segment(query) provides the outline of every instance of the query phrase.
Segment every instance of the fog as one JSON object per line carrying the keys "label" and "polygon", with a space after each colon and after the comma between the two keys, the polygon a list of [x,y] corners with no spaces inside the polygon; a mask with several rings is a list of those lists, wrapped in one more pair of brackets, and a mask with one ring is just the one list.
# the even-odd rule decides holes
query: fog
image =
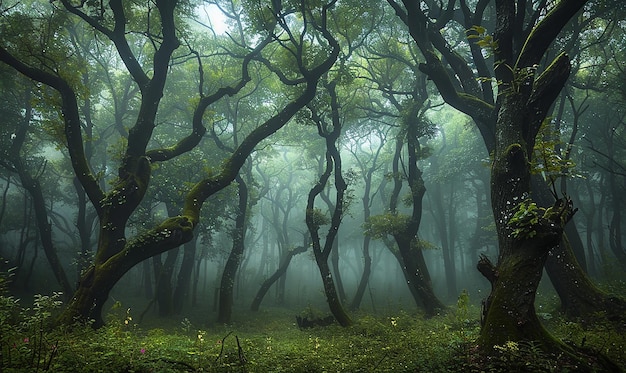
{"label": "fog", "polygon": [[[455,371],[482,371],[520,366],[607,368],[624,357],[626,341],[618,339],[626,323],[624,197],[626,168],[624,11],[620,1],[503,2],[485,1],[250,1],[60,1],[0,2],[0,317],[0,369],[25,366],[34,371],[72,368],[87,356],[58,349],[80,340],[75,328],[114,338],[105,346],[87,346],[117,359],[119,371],[159,371],[170,363],[189,371],[257,368],[266,372],[275,361],[285,362],[279,371],[443,371],[451,363]],[[146,362],[146,346],[164,345],[162,338],[178,337],[183,323],[184,346]],[[291,346],[307,346],[295,353],[319,360],[307,368],[291,370]],[[225,332],[214,352],[203,347],[209,330]],[[432,348],[437,359],[410,360],[417,346]],[[342,358],[362,336],[376,346]],[[257,327],[243,344],[232,330],[252,323]],[[280,356],[271,356],[273,336],[285,338]],[[122,335],[135,351],[128,356],[116,349]],[[237,349],[224,354],[224,342],[233,333]],[[340,340],[323,354],[318,339]],[[243,346],[260,355],[248,365]],[[297,333],[314,327],[318,336]],[[170,358],[183,350],[186,359]],[[600,344],[611,339],[611,351]]]}

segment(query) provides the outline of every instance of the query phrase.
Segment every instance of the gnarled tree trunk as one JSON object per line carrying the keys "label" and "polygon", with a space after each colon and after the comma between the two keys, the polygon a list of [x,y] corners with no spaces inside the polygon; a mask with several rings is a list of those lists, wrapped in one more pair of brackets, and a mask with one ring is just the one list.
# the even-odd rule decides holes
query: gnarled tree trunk
{"label": "gnarled tree trunk", "polygon": [[[338,295],[333,277],[328,264],[328,260],[333,247],[344,212],[344,194],[347,189],[347,185],[342,175],[341,157],[336,145],[338,139],[341,133],[341,122],[339,118],[339,106],[335,89],[336,81],[325,84],[331,99],[331,123],[329,124],[312,108],[313,119],[318,128],[318,133],[325,139],[326,147],[325,157],[326,163],[325,169],[318,181],[309,192],[305,220],[311,239],[312,248],[321,277],[327,302],[332,313],[339,324],[343,326],[351,325],[352,321],[342,305],[342,300]],[[334,177],[336,193],[335,201],[332,205],[333,209],[331,213],[330,225],[323,245],[318,231],[321,225],[321,213],[315,209],[315,201],[325,188],[330,177],[334,172]]]}
{"label": "gnarled tree trunk", "polygon": [[[422,305],[428,317],[437,315],[445,307],[434,293],[430,276],[417,235],[418,230],[421,222],[423,206],[423,198],[426,191],[422,177],[422,173],[417,164],[420,147],[418,136],[419,128],[418,120],[406,124],[406,129],[408,160],[408,171],[407,178],[411,195],[412,211],[405,224],[392,234],[398,252],[393,254],[398,258],[410,291],[418,307]],[[400,174],[399,160],[404,141],[398,137],[393,163],[394,181],[394,188],[390,200],[390,212],[397,215],[397,205],[402,185]]]}

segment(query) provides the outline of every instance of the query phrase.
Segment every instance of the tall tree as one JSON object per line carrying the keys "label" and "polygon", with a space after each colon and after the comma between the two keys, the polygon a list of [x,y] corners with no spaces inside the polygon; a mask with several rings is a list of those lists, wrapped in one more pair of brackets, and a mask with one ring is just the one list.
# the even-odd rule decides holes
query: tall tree
{"label": "tall tree", "polygon": [[[372,191],[374,174],[383,166],[379,159],[388,135],[389,127],[384,129],[371,128],[371,132],[367,133],[359,134],[355,141],[350,142],[348,149],[353,156],[355,162],[364,184],[363,193],[361,200],[363,211],[363,221],[365,225],[371,217],[371,209],[375,192],[376,191]],[[362,251],[363,259],[363,270],[357,286],[357,289],[350,305],[350,309],[355,310],[359,309],[366,289],[369,285],[369,280],[372,270],[372,257],[370,254],[371,235],[363,235]]]}
{"label": "tall tree", "polygon": [[[493,69],[497,85],[497,96],[492,95],[491,81],[477,81],[467,62],[446,43],[439,31],[454,15],[454,2],[450,2],[445,9],[430,9],[433,19],[428,17],[418,1],[403,0],[402,4],[389,0],[399,17],[407,24],[410,33],[427,61],[419,67],[436,85],[446,102],[471,116],[480,130],[488,150],[493,153],[491,172],[491,200],[499,244],[498,263],[494,266],[485,256],[479,261],[479,270],[492,282],[492,290],[484,305],[483,324],[479,341],[485,351],[508,341],[532,340],[540,343],[543,348],[571,353],[571,348],[553,339],[539,321],[535,313],[534,302],[537,287],[550,250],[559,244],[564,227],[575,211],[569,198],[562,196],[549,208],[538,207],[531,192],[530,181],[533,150],[538,132],[552,105],[569,76],[570,64],[569,58],[565,53],[557,54],[545,68],[541,63],[550,46],[570,19],[576,15],[586,2],[582,0],[564,1],[542,5],[527,15],[528,7],[519,2],[495,0],[495,22],[493,36],[486,34],[484,26],[478,27],[489,1],[478,1],[472,18],[468,3],[462,1],[460,10],[468,23],[469,35],[482,43],[472,43],[471,51],[475,69],[484,77],[491,76],[479,46],[484,45],[493,55]],[[457,76],[452,77],[444,66],[437,52],[441,53]]]}
{"label": "tall tree", "polygon": [[[337,146],[337,142],[341,134],[342,124],[339,111],[339,104],[337,93],[337,80],[325,83],[325,88],[330,100],[330,108],[327,115],[322,114],[324,107],[308,106],[311,110],[311,119],[317,127],[319,135],[324,138],[326,146],[325,157],[325,166],[323,172],[316,183],[309,192],[307,200],[305,220],[310,235],[313,252],[320,273],[327,302],[333,315],[339,324],[343,326],[350,326],[352,322],[343,305],[335,284],[328,262],[329,256],[333,249],[341,221],[344,216],[344,211],[346,207],[346,196],[347,184],[342,174],[342,163],[340,153]],[[315,207],[315,200],[323,191],[332,175],[334,175],[335,195],[335,200],[332,206],[329,219],[320,209]],[[330,225],[323,243],[319,232],[322,225]]]}
{"label": "tall tree", "polygon": [[[422,250],[423,242],[417,237],[423,213],[423,198],[426,191],[418,161],[426,156],[427,150],[419,141],[433,134],[433,125],[424,114],[430,108],[426,80],[418,70],[418,57],[414,47],[407,46],[406,42],[396,36],[399,24],[392,18],[382,23],[374,36],[374,41],[365,47],[363,67],[366,72],[365,79],[372,82],[372,91],[378,91],[380,95],[370,94],[373,98],[366,112],[377,120],[389,122],[387,125],[394,127],[395,147],[392,163],[391,178],[393,182],[393,189],[389,198],[386,214],[374,216],[367,222],[367,235],[385,239],[385,243],[398,260],[416,305],[423,306],[428,316],[435,316],[444,306],[434,292],[431,279]],[[402,213],[400,204],[401,200],[412,210],[408,213]],[[407,198],[400,197],[405,185],[409,186]],[[386,241],[387,235],[393,239]]]}

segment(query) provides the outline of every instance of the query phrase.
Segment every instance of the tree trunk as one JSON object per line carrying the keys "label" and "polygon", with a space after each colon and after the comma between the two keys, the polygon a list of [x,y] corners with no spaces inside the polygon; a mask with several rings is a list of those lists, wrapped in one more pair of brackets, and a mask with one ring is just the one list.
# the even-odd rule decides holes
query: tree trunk
{"label": "tree trunk", "polygon": [[[486,350],[496,345],[502,345],[509,341],[536,341],[551,351],[565,346],[560,346],[541,325],[535,312],[534,302],[536,292],[549,251],[559,243],[564,223],[572,213],[570,201],[560,200],[550,209],[536,209],[536,204],[528,197],[530,188],[530,174],[525,150],[514,140],[498,148],[492,169],[492,205],[497,227],[500,253],[496,269],[484,256],[479,263],[479,270],[492,283],[492,291],[484,304],[482,326],[479,342]],[[509,134],[509,139],[520,139]],[[512,124],[514,116],[508,117]]]}
{"label": "tree trunk", "polygon": [[[123,250],[108,256],[109,250],[97,249],[98,254],[93,263],[84,273],[72,298],[67,307],[59,317],[58,321],[63,324],[71,325],[75,322],[90,322],[92,319],[94,328],[104,325],[101,313],[102,308],[112,288],[131,268],[147,259],[147,253],[154,254],[149,257],[174,249],[182,243],[192,240],[193,228],[186,216],[176,216],[165,220],[162,224],[146,232],[128,243],[122,238],[121,242],[124,246]],[[100,234],[99,245],[109,246],[111,237],[111,229],[116,235],[118,230],[104,221]]]}
{"label": "tree trunk", "polygon": [[286,305],[286,300],[285,298],[287,278],[287,274],[286,271],[283,275],[279,277],[276,288],[276,303],[280,305]]}
{"label": "tree trunk", "polygon": [[[340,270],[339,269],[339,254],[338,235],[337,231],[337,235],[333,243],[333,245],[330,256],[332,272],[334,276],[334,280],[337,292],[342,302],[345,302],[347,299]],[[320,195],[322,199],[327,205],[329,210],[333,211],[334,207],[333,202],[329,198],[328,194],[323,192]]]}
{"label": "tree trunk", "polygon": [[[484,256],[478,266],[480,271],[492,283],[492,290],[484,304],[482,326],[479,342],[483,349],[490,350],[496,345],[502,345],[509,341],[535,341],[548,351],[570,351],[566,346],[556,341],[543,327],[537,317],[534,304],[536,292],[549,251],[559,244],[564,226],[574,213],[571,201],[567,199],[559,199],[548,209],[538,207],[530,194],[530,162],[536,134],[543,119],[535,117],[541,110],[527,107],[531,90],[533,76],[513,76],[509,87],[501,88],[499,99],[501,103],[496,126],[496,146],[491,171],[491,201],[498,236],[499,252],[497,267],[493,267]],[[550,72],[562,77],[569,75],[569,60],[562,54],[552,66],[555,70]]]}
{"label": "tree trunk", "polygon": [[586,222],[586,235],[585,239],[586,245],[586,251],[588,259],[588,271],[589,275],[593,276],[597,275],[598,271],[595,260],[596,260],[595,256],[593,239],[594,229],[595,216],[596,212],[596,203],[595,199],[589,178],[585,178],[583,182],[587,191],[590,201],[590,203],[585,212]]}
{"label": "tree trunk", "polygon": [[171,316],[174,312],[172,278],[175,264],[177,260],[179,252],[179,248],[177,248],[167,252],[165,262],[161,265],[161,258],[163,254],[152,257],[155,264],[155,291],[158,308],[159,316],[164,317]]}
{"label": "tree trunk", "polygon": [[[197,302],[198,284],[200,280],[201,276],[200,277],[202,261],[203,262],[205,260],[204,255],[201,254],[199,258],[195,261],[194,278],[192,283],[191,296],[191,306],[193,307],[197,306]],[[205,250],[204,248],[203,251]]]}
{"label": "tree trunk", "polygon": [[623,324],[626,320],[626,302],[621,298],[609,295],[594,285],[589,278],[576,263],[576,259],[569,248],[568,235],[564,235],[561,243],[550,252],[546,265],[546,271],[561,301],[561,309],[568,318],[578,320],[586,324],[593,324],[597,319],[599,314],[604,313],[609,320],[617,324]]}
{"label": "tree trunk", "polygon": [[318,251],[314,251],[318,267],[322,278],[323,286],[327,301],[331,312],[337,321],[342,326],[351,326],[352,321],[346,312],[336,290],[332,274],[328,265],[327,261],[319,250]]}
{"label": "tree trunk", "polygon": [[[363,271],[360,278],[355,295],[350,306],[351,311],[359,309],[367,286],[368,286],[372,268],[372,259],[370,253],[371,236],[365,234],[363,237],[362,251],[363,259]],[[382,146],[385,142],[381,140],[381,146],[379,146],[373,158],[373,163],[364,174],[364,187],[363,196],[361,200],[363,208],[363,220],[365,224],[369,221],[371,214],[371,199],[372,177],[375,170],[377,169],[376,162]],[[362,171],[365,171],[365,167],[362,167]]]}
{"label": "tree trunk", "polygon": [[350,310],[358,310],[362,301],[365,291],[369,283],[369,279],[371,274],[372,263],[372,259],[370,255],[369,248],[371,240],[370,236],[364,235],[363,248],[362,252],[364,264],[362,273],[358,285],[356,293],[350,306]]}
{"label": "tree trunk", "polygon": [[456,280],[456,268],[453,251],[453,243],[451,239],[451,232],[448,231],[448,224],[454,224],[454,217],[452,214],[454,210],[453,205],[453,197],[454,193],[452,184],[448,186],[451,188],[451,194],[448,211],[450,212],[447,220],[443,200],[443,187],[434,188],[431,194],[434,206],[433,214],[435,218],[436,225],[441,241],[443,258],[447,292],[448,299],[454,299],[458,298]]}
{"label": "tree trunk", "polygon": [[[422,304],[428,318],[437,315],[445,306],[435,295],[428,269],[425,262],[417,233],[421,222],[423,206],[423,198],[426,191],[421,171],[417,164],[420,147],[418,136],[420,124],[418,117],[416,122],[407,123],[406,131],[408,159],[408,172],[407,179],[411,195],[412,211],[404,226],[392,235],[396,243],[404,275],[407,281],[407,285],[410,289],[418,306]],[[390,211],[395,214],[402,185],[400,174],[399,162],[403,141],[398,138],[393,162],[394,182],[394,189],[390,198]]]}
{"label": "tree trunk", "polygon": [[283,258],[279,267],[272,275],[263,282],[254,299],[251,305],[251,311],[258,311],[261,303],[263,299],[267,292],[271,287],[278,279],[283,277],[287,270],[292,258],[296,255],[300,253],[306,252],[309,246],[302,246],[288,251]]}
{"label": "tree trunk", "polygon": [[338,235],[333,244],[333,248],[331,251],[331,255],[332,271],[334,275],[337,292],[342,302],[345,302],[347,299],[344,288],[342,276],[339,267],[339,261],[340,257],[339,254]]}
{"label": "tree trunk", "polygon": [[[46,161],[40,166],[29,165],[22,157],[23,147],[28,138],[28,134],[34,112],[31,105],[32,92],[28,84],[22,93],[24,116],[17,124],[13,134],[10,149],[8,149],[8,159],[6,160],[12,167],[4,166],[17,173],[21,184],[32,200],[38,234],[48,262],[57,282],[60,286],[65,300],[69,300],[73,290],[62,264],[58,258],[57,251],[52,238],[52,225],[50,222],[49,215],[39,177],[39,175],[33,175],[30,170],[34,168],[45,169]],[[26,246],[20,247],[22,255],[18,262],[23,262]]]}
{"label": "tree trunk", "polygon": [[432,283],[423,255],[422,251],[415,238],[408,235],[394,235],[398,250],[404,275],[418,307],[422,306],[425,312],[427,317],[437,316],[440,311],[445,309],[445,307],[435,294],[432,287]]}
{"label": "tree trunk", "polygon": [[194,267],[196,252],[197,235],[194,235],[194,239],[184,245],[182,262],[178,273],[176,285],[172,298],[173,302],[173,314],[181,314],[183,307],[189,300],[189,294],[191,278]]}
{"label": "tree trunk", "polygon": [[234,283],[239,265],[244,251],[244,245],[246,217],[248,202],[248,192],[247,185],[241,177],[237,175],[237,180],[239,199],[237,214],[233,234],[233,246],[225,265],[220,284],[219,295],[218,314],[217,319],[218,323],[227,324],[231,322],[233,299],[233,293]]}
{"label": "tree trunk", "polygon": [[[608,178],[609,184],[610,197],[612,209],[612,213],[609,224],[609,245],[613,253],[617,259],[621,268],[626,267],[626,251],[622,242],[622,225],[621,214],[623,206],[622,198],[624,192],[623,183],[618,183],[617,177],[618,177],[613,169],[613,165],[611,164]],[[609,155],[611,160],[614,160],[613,145],[609,146]]]}
{"label": "tree trunk", "polygon": [[151,269],[150,264],[148,260],[145,260],[141,263],[143,263],[142,274],[143,275],[144,295],[147,299],[152,299],[154,296],[153,285],[151,275]]}
{"label": "tree trunk", "polygon": [[[606,312],[609,320],[620,321],[626,319],[626,302],[622,299],[610,296],[595,286],[578,262],[571,247],[571,237],[580,240],[575,224],[572,220],[565,227],[565,233],[560,243],[550,251],[546,263],[545,269],[561,301],[561,310],[569,318],[592,322],[597,316],[598,312]],[[550,193],[548,185],[536,175],[533,175],[532,180],[533,191],[539,206],[546,208],[553,203],[554,199]]]}
{"label": "tree trunk", "polygon": [[76,221],[76,225],[80,241],[80,248],[77,266],[77,279],[79,279],[82,273],[89,265],[91,258],[91,250],[92,246],[91,242],[92,236],[92,227],[94,218],[90,217],[87,213],[87,200],[86,195],[78,179],[74,177],[73,182],[74,188],[77,194],[77,207],[78,209]]}
{"label": "tree trunk", "polygon": [[[328,263],[328,259],[335,242],[344,211],[344,197],[347,185],[342,173],[341,155],[337,148],[336,143],[341,133],[341,122],[339,118],[339,106],[336,93],[336,81],[325,84],[331,99],[331,124],[326,123],[324,119],[320,117],[315,108],[310,107],[314,121],[317,126],[319,134],[325,139],[326,147],[325,158],[326,162],[325,169],[318,181],[309,192],[305,217],[306,224],[311,238],[312,248],[322,280],[327,301],[330,309],[337,322],[344,327],[351,325],[352,321],[346,312],[337,293],[334,282]],[[335,203],[327,204],[332,210],[329,227],[323,247],[319,235],[321,212],[315,209],[315,198],[322,193],[327,184],[330,177],[333,172],[336,192]]]}

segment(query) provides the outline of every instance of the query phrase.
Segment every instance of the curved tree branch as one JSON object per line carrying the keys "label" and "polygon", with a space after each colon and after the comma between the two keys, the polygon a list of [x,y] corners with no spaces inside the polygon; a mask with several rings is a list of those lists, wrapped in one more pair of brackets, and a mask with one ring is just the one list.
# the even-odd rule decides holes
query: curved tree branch
{"label": "curved tree branch", "polygon": [[566,1],[559,1],[555,6],[533,29],[527,38],[516,62],[515,67],[518,68],[532,66],[540,63],[541,59],[552,42],[556,38],[563,28],[585,4],[588,0],[570,0]]}
{"label": "curved tree branch", "polygon": [[104,193],[101,189],[95,177],[87,160],[83,143],[78,105],[75,92],[69,84],[62,78],[47,72],[27,65],[16,58],[5,49],[0,46],[0,60],[32,80],[45,84],[55,89],[61,95],[61,109],[65,125],[65,133],[67,141],[67,148],[76,177],[78,178],[97,211],[100,212],[101,208],[99,202],[104,198]]}

